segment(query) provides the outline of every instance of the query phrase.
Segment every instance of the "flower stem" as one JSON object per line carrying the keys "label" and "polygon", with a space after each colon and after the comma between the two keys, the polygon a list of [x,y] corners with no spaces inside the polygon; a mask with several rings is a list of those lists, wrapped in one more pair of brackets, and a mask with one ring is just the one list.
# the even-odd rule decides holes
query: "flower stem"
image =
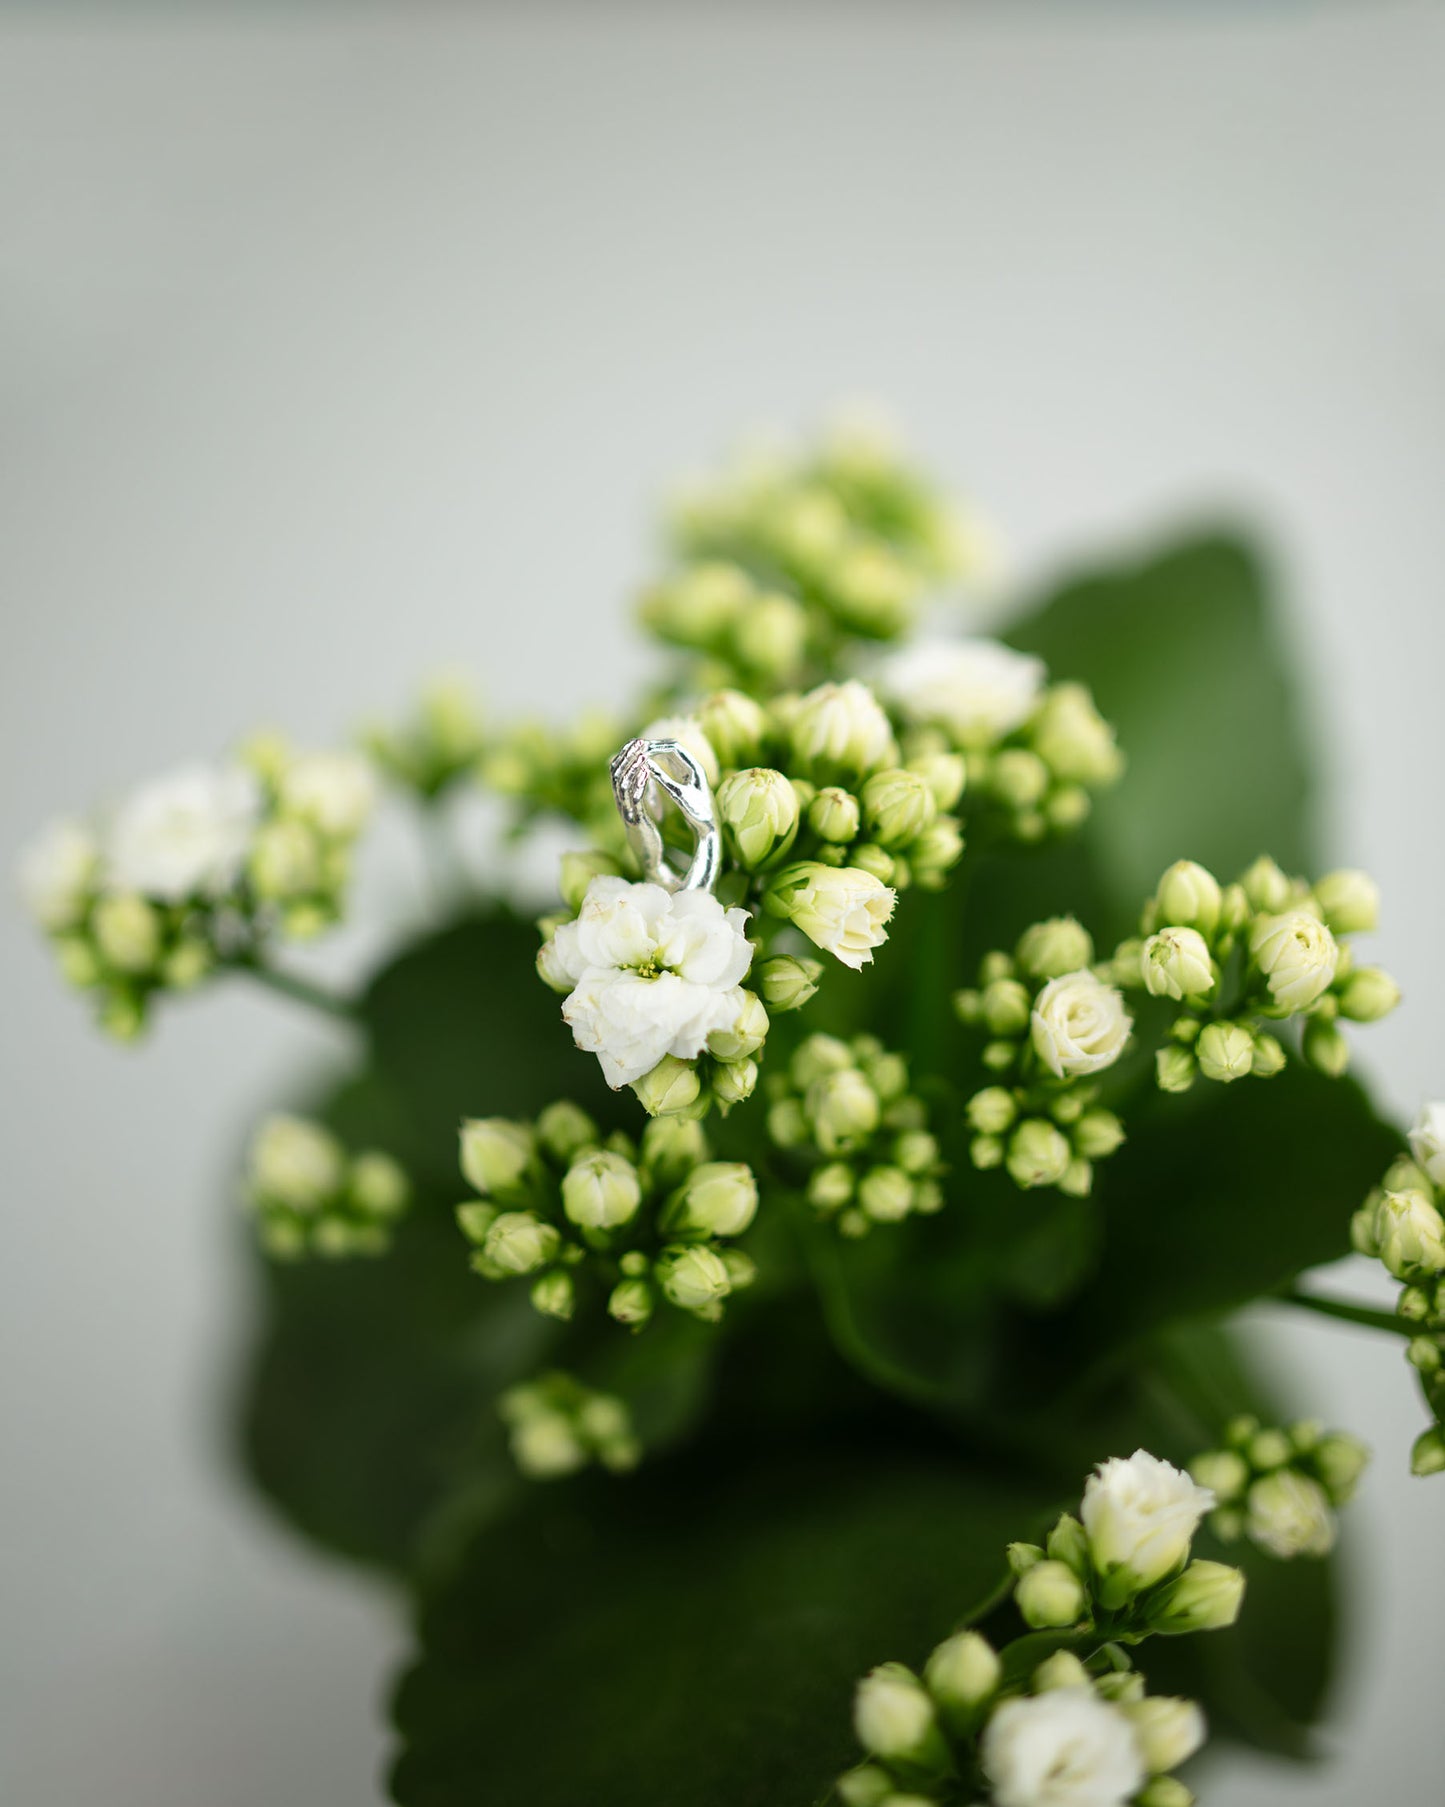
{"label": "flower stem", "polygon": [[351,1022],[359,1021],[360,1011],[356,1001],[329,990],[324,986],[256,960],[242,962],[237,969],[277,993],[333,1018]]}
{"label": "flower stem", "polygon": [[1416,1334],[1416,1327],[1395,1313],[1352,1301],[1306,1292],[1297,1287],[1288,1287],[1273,1295],[1280,1301],[1330,1318],[1389,1333],[1408,1337]]}

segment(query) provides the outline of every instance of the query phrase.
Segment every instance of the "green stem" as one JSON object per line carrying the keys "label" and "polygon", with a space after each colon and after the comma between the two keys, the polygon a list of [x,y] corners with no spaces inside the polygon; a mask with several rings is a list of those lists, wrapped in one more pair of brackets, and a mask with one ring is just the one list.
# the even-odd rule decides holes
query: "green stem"
{"label": "green stem", "polygon": [[350,1022],[360,1021],[360,1010],[356,1001],[333,992],[321,985],[256,960],[242,963],[236,969],[273,991],[333,1018]]}
{"label": "green stem", "polygon": [[1395,1313],[1352,1301],[1339,1299],[1326,1295],[1307,1293],[1297,1287],[1288,1287],[1272,1295],[1280,1301],[1323,1316],[1380,1331],[1408,1337],[1417,1334],[1417,1327]]}

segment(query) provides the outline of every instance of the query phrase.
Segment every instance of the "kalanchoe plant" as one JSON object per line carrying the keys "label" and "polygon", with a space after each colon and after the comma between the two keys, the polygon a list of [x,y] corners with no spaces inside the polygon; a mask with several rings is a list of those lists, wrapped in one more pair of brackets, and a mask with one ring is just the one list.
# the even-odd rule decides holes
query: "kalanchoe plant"
{"label": "kalanchoe plant", "polygon": [[[353,1024],[359,1057],[345,1083],[260,1126],[241,1183],[265,1263],[267,1307],[245,1406],[244,1443],[257,1482],[307,1536],[401,1577],[418,1592],[420,1653],[396,1700],[395,1799],[409,1807],[485,1798],[674,1807],[821,1801],[848,1755],[847,1689],[872,1661],[854,1716],[866,1757],[836,1787],[846,1807],[991,1800],[998,1807],[1183,1807],[1192,1794],[1177,1774],[1206,1733],[1300,1755],[1327,1693],[1337,1515],[1361,1477],[1363,1446],[1289,1412],[1235,1341],[1230,1316],[1255,1300],[1401,1335],[1432,1414],[1413,1467],[1445,1470],[1445,1105],[1425,1111],[1406,1145],[1348,1073],[1347,1025],[1374,1022],[1400,1001],[1394,981],[1353,953],[1379,913],[1367,876],[1322,868],[1310,829],[1307,757],[1255,559],[1232,540],[1205,537],[1020,603],[999,641],[952,633],[958,589],[986,565],[987,535],[883,439],[855,423],[800,451],[749,458],[681,498],[637,615],[665,657],[647,696],[559,726],[502,721],[450,684],[351,751],[298,755],[273,735],[44,835],[23,861],[23,892],[63,971],[120,1037],[135,1035],[161,996],[234,971]],[[445,911],[353,998],[331,993],[277,954],[340,917],[376,773],[416,803],[449,878]],[[519,912],[502,850],[447,848],[464,815],[443,806],[480,790],[504,801],[508,840],[563,826],[571,841],[536,929]],[[1310,1275],[1355,1248],[1401,1283],[1395,1313],[1337,1297]],[[459,896],[460,874],[486,870],[484,895]]]}

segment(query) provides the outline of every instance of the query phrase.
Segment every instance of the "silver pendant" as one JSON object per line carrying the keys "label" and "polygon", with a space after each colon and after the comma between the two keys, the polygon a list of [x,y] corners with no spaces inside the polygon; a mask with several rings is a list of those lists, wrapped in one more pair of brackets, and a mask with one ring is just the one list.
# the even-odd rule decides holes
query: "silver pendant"
{"label": "silver pendant", "polygon": [[[712,891],[721,871],[721,841],[708,780],[694,756],[677,741],[635,739],[627,743],[610,764],[615,799],[631,846],[645,879],[670,891],[694,890]],[[679,873],[669,865],[659,824],[662,808],[670,800],[694,832],[696,845],[686,873]]]}

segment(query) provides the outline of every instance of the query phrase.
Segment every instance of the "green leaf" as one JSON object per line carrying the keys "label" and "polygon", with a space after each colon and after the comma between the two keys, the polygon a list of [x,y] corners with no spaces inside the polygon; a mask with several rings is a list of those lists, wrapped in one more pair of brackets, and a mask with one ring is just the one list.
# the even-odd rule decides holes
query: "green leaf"
{"label": "green leaf", "polygon": [[421,1659],[402,1685],[395,1715],[405,1745],[392,1784],[403,1807],[468,1807],[482,1799],[553,1807],[761,1807],[819,1800],[835,1774],[858,1756],[848,1725],[852,1688],[866,1669],[891,1656],[915,1663],[997,1585],[1005,1543],[1033,1520],[1048,1497],[1018,1481],[973,1473],[945,1451],[859,1432],[826,1440],[816,1434],[768,1444],[710,1439],[693,1453],[619,1481],[597,1478],[536,1490],[518,1513],[481,1531],[450,1582],[423,1611]]}

